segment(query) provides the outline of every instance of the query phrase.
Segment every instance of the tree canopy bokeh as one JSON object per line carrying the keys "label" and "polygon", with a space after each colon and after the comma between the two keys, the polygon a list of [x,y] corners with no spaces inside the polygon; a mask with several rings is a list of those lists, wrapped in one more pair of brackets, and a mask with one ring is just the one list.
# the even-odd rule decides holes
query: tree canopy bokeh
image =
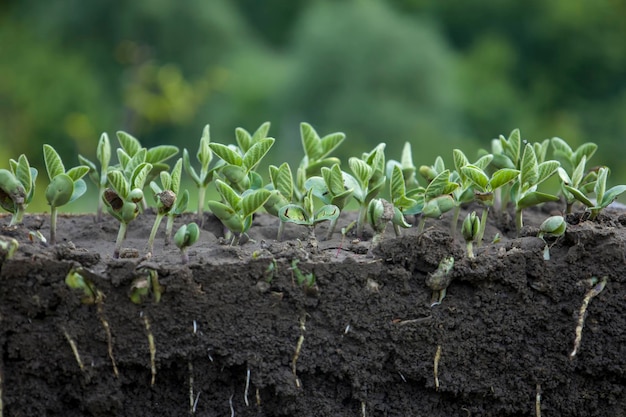
{"label": "tree canopy bokeh", "polygon": [[273,157],[295,162],[300,152],[298,123],[307,120],[321,133],[340,130],[348,135],[341,157],[370,149],[380,142],[387,142],[387,156],[398,159],[402,143],[412,141],[416,163],[430,164],[438,153],[450,160],[453,146],[470,153],[477,147],[489,147],[489,140],[519,127],[527,140],[539,140],[558,135],[575,146],[591,140],[600,144],[593,163],[612,167],[611,182],[626,182],[626,167],[621,158],[626,148],[626,0],[599,0],[594,2],[485,0],[466,2],[442,2],[434,0],[290,0],[137,1],[9,0],[0,5],[0,157],[8,166],[8,159],[25,152],[35,165],[42,166],[41,145],[49,142],[66,158],[75,158],[77,153],[93,156],[100,133],[127,130],[148,146],[164,142],[195,150],[204,124],[210,123],[213,140],[232,143],[237,125],[251,130],[267,119],[272,122],[271,134],[279,140]]}

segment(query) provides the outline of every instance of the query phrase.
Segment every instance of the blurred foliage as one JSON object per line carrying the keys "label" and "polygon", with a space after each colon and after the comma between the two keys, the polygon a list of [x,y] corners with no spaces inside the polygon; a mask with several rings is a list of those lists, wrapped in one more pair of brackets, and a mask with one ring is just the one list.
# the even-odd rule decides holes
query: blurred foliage
{"label": "blurred foliage", "polygon": [[26,152],[33,165],[42,168],[41,144],[50,142],[68,162],[78,154],[93,156],[100,133],[126,129],[148,146],[166,142],[195,150],[204,124],[210,123],[213,140],[232,144],[236,125],[250,129],[269,119],[272,123],[270,134],[279,140],[270,158],[296,162],[300,157],[299,121],[309,121],[322,134],[339,130],[347,133],[347,143],[339,149],[345,159],[386,141],[388,158],[398,158],[403,141],[412,141],[416,163],[430,164],[438,153],[450,162],[452,146],[471,152],[474,147],[489,147],[489,139],[518,127],[530,141],[559,135],[574,146],[593,140],[601,147],[591,163],[610,165],[612,182],[626,183],[626,165],[621,162],[626,135],[626,48],[622,45],[626,35],[626,0],[599,0],[594,2],[486,0],[467,2],[443,2],[435,0],[233,0],[142,1],[6,0],[0,6],[0,158],[5,168],[10,158]]}

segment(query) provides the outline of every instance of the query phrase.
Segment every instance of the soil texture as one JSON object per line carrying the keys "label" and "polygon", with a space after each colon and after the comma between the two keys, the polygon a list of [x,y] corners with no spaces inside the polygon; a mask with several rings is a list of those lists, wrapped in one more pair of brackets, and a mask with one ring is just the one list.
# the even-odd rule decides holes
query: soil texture
{"label": "soil texture", "polygon": [[[536,237],[538,225],[558,207],[548,205],[525,214],[526,226],[518,238],[510,217],[491,215],[483,245],[475,248],[475,259],[467,258],[463,238],[449,235],[450,216],[428,221],[422,234],[412,227],[396,238],[390,226],[381,244],[370,250],[371,231],[361,241],[337,231],[331,241],[310,242],[306,228],[288,224],[283,241],[275,241],[279,220],[268,215],[257,215],[250,231],[250,240],[237,247],[224,242],[222,225],[210,214],[205,215],[200,239],[189,251],[190,263],[183,265],[177,247],[163,245],[162,226],[151,259],[143,257],[154,216],[149,210],[129,225],[125,247],[138,249],[139,257],[112,259],[118,225],[109,217],[97,224],[93,215],[59,216],[56,246],[42,244],[30,231],[49,235],[49,215],[27,215],[22,226],[8,228],[9,217],[0,218],[2,239],[16,238],[20,247],[10,260],[3,254],[0,278],[0,417],[63,416],[434,416],[626,416],[626,212],[608,208],[593,222],[580,213],[568,216],[567,232],[561,238],[547,238],[551,260],[544,260],[544,241]],[[137,305],[128,295],[157,275],[163,292],[158,303],[153,292]],[[97,296],[90,298],[65,283],[69,271],[78,271]],[[442,260],[452,256],[455,266],[440,280],[434,274]],[[356,215],[349,213],[340,218],[338,229],[348,224]],[[176,226],[196,219],[190,214],[177,219]],[[320,239],[326,232],[324,223],[315,230]],[[312,286],[297,283],[315,277]]]}

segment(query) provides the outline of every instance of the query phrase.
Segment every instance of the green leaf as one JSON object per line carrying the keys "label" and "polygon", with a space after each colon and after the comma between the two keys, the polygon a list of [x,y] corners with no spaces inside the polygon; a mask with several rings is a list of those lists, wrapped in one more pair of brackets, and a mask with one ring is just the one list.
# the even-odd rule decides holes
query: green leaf
{"label": "green leaf", "polygon": [[274,143],[276,141],[272,138],[266,138],[261,140],[256,143],[244,154],[242,162],[243,166],[250,170],[254,169],[254,168],[268,152]]}
{"label": "green leaf", "polygon": [[539,192],[531,192],[524,195],[521,199],[517,201],[516,206],[519,209],[524,209],[536,205],[547,202],[554,202],[559,201],[559,198],[556,196]]}
{"label": "green leaf", "polygon": [[346,135],[340,132],[335,132],[337,133],[332,133],[321,138],[321,155],[316,159],[322,159],[328,155],[338,147],[345,139]]}
{"label": "green leaf", "polygon": [[327,158],[313,162],[309,162],[306,168],[306,175],[307,177],[321,174],[321,168],[326,167],[331,167],[336,164],[339,165],[341,161],[335,157]]}
{"label": "green leaf", "polygon": [[187,208],[189,200],[189,193],[187,189],[183,190],[182,194],[178,194],[177,197],[173,210],[169,213],[173,214],[178,215],[185,213],[184,212]]}
{"label": "green leaf", "polygon": [[562,139],[557,137],[553,137],[550,141],[553,151],[556,155],[557,153],[563,156],[566,160],[570,161],[572,158],[574,152],[571,148],[567,143],[567,142]]}
{"label": "green leaf", "polygon": [[237,194],[228,184],[218,179],[214,182],[217,190],[227,204],[234,210],[238,212],[241,210],[241,205],[242,197]]}
{"label": "green leaf", "polygon": [[584,143],[577,148],[572,157],[572,161],[573,165],[578,165],[584,156],[588,160],[593,156],[596,151],[598,147],[595,143]]}
{"label": "green leaf", "polygon": [[443,159],[439,156],[437,156],[434,163],[433,167],[436,173],[438,174],[442,172],[446,169],[445,166]]}
{"label": "green leaf", "polygon": [[330,192],[333,196],[344,193],[346,191],[344,185],[344,181],[342,172],[338,164],[336,164],[329,168],[326,167],[322,168],[322,176],[327,187]]}
{"label": "green leaf", "polygon": [[287,199],[290,200],[293,198],[293,178],[292,173],[290,167],[288,163],[285,162],[278,167],[273,180],[274,187]]}
{"label": "green leaf", "polygon": [[521,167],[521,176],[520,181],[523,188],[531,187],[537,184],[538,178],[538,165],[534,149],[531,144],[526,144],[522,158]]}
{"label": "green leaf", "polygon": [[180,188],[182,173],[182,158],[179,158],[173,168],[171,174],[171,187],[170,189],[177,195]]}
{"label": "green leaf", "polygon": [[391,187],[391,196],[394,201],[399,198],[405,196],[406,192],[406,188],[403,174],[401,169],[398,165],[394,165],[393,169],[392,169],[390,185]]}
{"label": "green leaf", "polygon": [[501,142],[504,153],[515,165],[520,159],[521,151],[521,134],[519,129],[514,129],[509,136],[508,141],[501,137]]}
{"label": "green leaf", "polygon": [[202,136],[200,140],[199,148],[196,156],[198,160],[201,164],[204,169],[208,169],[209,164],[212,158],[212,154],[211,150],[209,146],[210,142],[210,129],[208,123],[204,128]]}
{"label": "green leaf", "polygon": [[323,221],[329,220],[333,220],[339,217],[340,210],[337,206],[333,205],[324,205],[315,213],[314,218],[314,223],[317,223]]}
{"label": "green leaf", "polygon": [[248,131],[238,126],[235,131],[236,136],[236,140],[240,149],[245,153],[252,145],[253,141],[252,137]]}
{"label": "green leaf", "polygon": [[610,204],[620,195],[626,191],[626,185],[616,185],[605,192],[601,202],[599,200],[598,204],[603,208],[606,207]]}
{"label": "green leaf", "polygon": [[125,164],[124,173],[130,178],[132,174],[136,169],[137,167],[146,162],[147,149],[142,148],[133,155],[130,159],[126,165]]}
{"label": "green leaf", "polygon": [[359,182],[362,188],[366,188],[368,183],[372,176],[373,172],[372,168],[364,161],[360,159],[355,157],[351,157],[348,162],[350,168]]}
{"label": "green leaf", "polygon": [[449,193],[450,185],[449,177],[450,175],[450,171],[445,169],[437,175],[428,185],[426,188],[425,195],[426,200],[429,200],[441,195]]}
{"label": "green leaf", "polygon": [[477,160],[474,164],[474,165],[483,170],[487,168],[494,158],[494,155],[490,154],[486,154],[488,155],[484,155]]}
{"label": "green leaf", "polygon": [[312,220],[308,218],[306,211],[301,207],[297,205],[293,204],[289,204],[279,209],[279,217],[283,222],[287,222],[296,224],[301,225],[312,225]]}
{"label": "green leaf", "polygon": [[132,188],[136,188],[143,189],[148,175],[152,169],[152,164],[145,162],[136,167],[132,174],[130,183]]}
{"label": "green leaf", "polygon": [[140,143],[136,138],[129,134],[123,131],[117,131],[116,134],[121,147],[127,154],[129,156],[132,158],[142,147]]}
{"label": "green leaf", "polygon": [[179,152],[179,148],[175,146],[169,145],[160,145],[149,149],[146,156],[145,161],[154,165],[155,164],[163,162],[175,156]]}
{"label": "green leaf", "polygon": [[564,188],[572,194],[574,198],[584,204],[585,206],[590,207],[594,207],[595,205],[587,196],[577,189],[568,185],[564,185]]}
{"label": "green leaf", "polygon": [[266,121],[256,130],[252,136],[253,142],[255,143],[267,137],[271,124],[269,121]]}
{"label": "green leaf", "polygon": [[560,166],[559,162],[555,160],[551,160],[540,163],[537,168],[538,176],[536,184],[540,184],[554,174]]}
{"label": "green leaf", "polygon": [[533,148],[537,159],[539,163],[540,163],[544,162],[547,154],[548,144],[549,146],[549,141],[550,140],[546,139],[545,140],[541,142],[537,142],[533,144]]}
{"label": "green leaf", "polygon": [[226,205],[219,202],[209,200],[207,204],[212,213],[219,218],[222,223],[231,231],[235,233],[241,233],[245,230],[245,226],[239,214],[234,210],[230,207]]}
{"label": "green leaf", "polygon": [[307,158],[311,161],[315,161],[322,158],[323,151],[320,137],[312,126],[306,122],[302,122],[300,125],[301,138],[304,151]]}
{"label": "green leaf", "polygon": [[67,175],[74,181],[76,181],[80,179],[84,176],[89,172],[89,167],[85,165],[80,165],[70,169],[67,171]]}
{"label": "green leaf", "polygon": [[189,154],[186,148],[183,151],[183,164],[185,171],[191,178],[194,183],[199,187],[201,186],[202,182],[197,173],[191,164]]}
{"label": "green leaf", "polygon": [[412,169],[414,173],[416,168],[413,162],[411,145],[410,142],[405,142],[404,146],[402,151],[400,164],[403,171],[407,169]]}
{"label": "green leaf", "polygon": [[111,148],[109,139],[107,133],[102,133],[97,146],[96,151],[96,156],[98,161],[99,161],[103,171],[106,171],[109,165],[111,157]]}
{"label": "green leaf", "polygon": [[83,179],[79,179],[74,181],[74,189],[69,201],[70,202],[72,202],[84,195],[87,190],[87,186],[85,181]]}
{"label": "green leaf", "polygon": [[30,194],[34,184],[34,180],[32,176],[32,172],[28,160],[24,154],[21,154],[17,162],[15,169],[15,176],[19,182],[23,185],[26,195]]}
{"label": "green leaf", "polygon": [[90,179],[97,185],[101,184],[100,183],[100,177],[98,173],[97,168],[94,162],[91,161],[79,154],[78,157],[79,163],[81,164],[89,167],[89,174],[88,172]]}
{"label": "green leaf", "polygon": [[171,190],[171,175],[166,171],[161,171],[160,174],[160,179],[164,190]]}
{"label": "green leaf", "polygon": [[570,177],[566,171],[561,167],[557,168],[557,173],[561,182],[565,185],[575,186],[576,187],[577,185]]}
{"label": "green leaf", "polygon": [[494,172],[489,182],[489,186],[492,191],[497,189],[503,186],[517,178],[520,172],[519,170],[504,168]]}
{"label": "green leaf", "polygon": [[116,192],[121,199],[126,200],[130,191],[130,185],[122,172],[118,170],[108,171],[107,177],[112,189]]}
{"label": "green leaf", "polygon": [[450,210],[455,207],[454,199],[449,195],[441,195],[431,200],[426,202],[422,210],[422,214],[426,217],[433,218],[438,218],[444,213]]}
{"label": "green leaf", "polygon": [[240,166],[231,165],[227,165],[221,169],[221,174],[234,186],[240,191],[244,191],[249,188],[250,182],[248,177],[244,168]]}
{"label": "green leaf", "polygon": [[467,165],[461,168],[462,173],[477,187],[478,187],[479,191],[486,192],[489,184],[489,177],[485,174],[483,170],[473,165]]}
{"label": "green leaf", "polygon": [[470,163],[468,159],[462,151],[458,149],[453,149],[453,157],[454,165],[456,170],[460,175],[461,173],[461,168],[465,166],[470,164]]}
{"label": "green leaf", "polygon": [[157,199],[157,195],[163,192],[163,190],[156,182],[152,181],[151,181],[149,185],[149,186],[153,193],[155,197],[155,201]]}
{"label": "green leaf", "polygon": [[116,152],[120,166],[123,170],[125,169],[131,158],[122,148],[118,148],[117,147]]}
{"label": "green leaf", "polygon": [[263,188],[248,192],[249,193],[244,193],[241,205],[244,218],[245,217],[250,216],[263,206],[270,197],[272,193],[268,190]]}
{"label": "green leaf", "polygon": [[62,173],[53,177],[45,192],[46,199],[50,205],[50,206],[55,207],[63,206],[69,202],[74,190],[74,181],[66,174]]}
{"label": "green leaf", "polygon": [[606,188],[606,184],[609,171],[608,167],[601,167],[598,171],[598,175],[594,189],[596,199],[598,203],[603,200]]}
{"label": "green leaf", "polygon": [[[586,157],[587,156],[583,155],[580,161],[574,170],[570,183],[567,185],[571,185],[577,187],[580,185],[582,180],[583,180],[585,167],[586,165]],[[559,174],[561,174],[561,168],[559,168]],[[562,180],[564,178],[560,175]]]}
{"label": "green leaf", "polygon": [[242,166],[243,160],[242,158],[236,151],[225,145],[217,143],[210,143],[209,146],[213,153],[226,162],[226,163],[237,166]]}
{"label": "green leaf", "polygon": [[59,155],[53,147],[45,143],[43,146],[45,164],[48,174],[50,180],[59,175],[65,173],[65,168]]}

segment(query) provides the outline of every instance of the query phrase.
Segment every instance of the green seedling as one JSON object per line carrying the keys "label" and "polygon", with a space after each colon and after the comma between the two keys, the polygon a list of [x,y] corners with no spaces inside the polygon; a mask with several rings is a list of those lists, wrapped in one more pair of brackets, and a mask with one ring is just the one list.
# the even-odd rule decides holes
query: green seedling
{"label": "green seedling", "polygon": [[226,183],[216,178],[215,183],[217,190],[221,196],[223,202],[213,201],[208,202],[209,207],[213,213],[217,216],[226,228],[234,234],[230,244],[238,244],[242,235],[245,235],[251,226],[253,214],[263,206],[271,196],[271,192],[264,188],[253,190],[248,190],[240,195],[230,186]]}
{"label": "green seedling", "polygon": [[279,217],[282,222],[287,222],[307,226],[309,231],[309,239],[315,248],[317,242],[314,229],[317,224],[323,221],[331,221],[339,216],[340,212],[339,208],[334,205],[325,205],[315,211],[313,199],[313,194],[310,188],[305,194],[303,200],[303,204],[289,204],[283,207],[279,211]]}
{"label": "green seedling", "polygon": [[540,225],[539,230],[538,237],[544,241],[545,245],[543,254],[544,260],[550,260],[549,244],[545,241],[544,236],[562,236],[566,230],[567,224],[563,216],[550,216]]}
{"label": "green seedling", "polygon": [[221,178],[226,183],[237,192],[242,193],[250,189],[257,189],[262,187],[262,177],[254,170],[273,145],[276,139],[266,136],[270,126],[269,122],[265,122],[252,136],[245,130],[241,128],[236,128],[236,134],[238,146],[229,146],[217,143],[210,143],[209,146],[213,153],[220,158],[223,162],[215,171]]}
{"label": "green seedling", "polygon": [[10,166],[11,170],[0,169],[0,206],[4,209],[12,214],[10,226],[13,226],[23,221],[23,216],[27,205],[31,202],[34,195],[36,179],[38,174],[37,170],[31,167],[26,156],[22,154],[17,161],[10,159]]}
{"label": "green seedling", "polygon": [[[474,193],[473,184],[469,178],[464,173],[462,168],[470,164],[469,160],[462,151],[458,149],[453,149],[453,158],[455,167],[455,171],[451,175],[451,181],[459,184],[452,194],[455,204],[453,218],[451,224],[451,237],[456,238],[456,230],[461,206],[474,200]],[[479,158],[473,165],[485,171],[493,159],[493,154],[487,154]]]}
{"label": "green seedling", "polygon": [[608,167],[600,167],[598,170],[597,177],[593,189],[595,196],[595,201],[587,197],[583,190],[572,187],[568,185],[564,185],[565,189],[573,195],[575,199],[584,204],[590,213],[589,220],[595,220],[599,213],[608,206],[620,195],[626,191],[626,185],[616,185],[607,190],[606,182],[610,171]]}
{"label": "green seedling", "polygon": [[304,152],[304,156],[300,163],[296,173],[296,184],[297,200],[301,202],[306,190],[305,183],[308,178],[321,175],[321,167],[329,167],[341,163],[338,158],[329,156],[345,139],[345,134],[340,132],[331,133],[321,138],[310,124],[304,122],[300,124],[300,130],[301,140]]}
{"label": "green seedling", "polygon": [[567,142],[560,138],[554,136],[550,141],[555,159],[559,161],[562,169],[571,174],[579,165],[584,158],[588,161],[595,153],[597,149],[597,144],[589,142],[581,145],[575,150],[572,149]]}
{"label": "green seedling", "polygon": [[198,198],[197,219],[201,227],[204,221],[204,211],[206,191],[213,178],[214,170],[209,168],[212,158],[212,152],[210,146],[210,130],[209,125],[206,125],[201,136],[199,147],[195,157],[200,163],[200,170],[198,173],[191,164],[188,149],[183,149],[183,165],[186,173],[190,176],[192,180],[198,188]]}
{"label": "green seedling", "polygon": [[142,304],[148,298],[152,296],[155,303],[159,303],[164,290],[164,289],[160,284],[158,278],[158,272],[151,268],[142,268],[137,271],[137,277],[133,282],[130,289],[129,296],[132,302],[136,304]]}
{"label": "green seedling", "polygon": [[[534,146],[526,143],[522,156],[519,176],[512,190],[512,197],[515,203],[516,222],[516,226],[518,234],[523,226],[523,210],[529,207],[547,202],[560,200],[557,196],[536,191],[539,184],[540,184],[556,173],[560,165],[559,161],[553,160],[539,162],[536,151]],[[545,146],[541,145],[541,153]]]}
{"label": "green seedling", "polygon": [[307,293],[316,291],[316,281],[315,276],[313,272],[308,273],[304,273],[298,268],[299,260],[294,258],[291,263],[291,270],[298,286],[303,287]]}
{"label": "green seedling", "polygon": [[[388,176],[390,179],[390,188],[391,202],[395,208],[402,214],[402,216],[421,213],[423,206],[423,196],[425,189],[418,184],[414,177],[407,180],[405,172],[400,164],[396,164],[391,161],[387,165]],[[397,237],[401,235],[399,225],[394,224],[394,231]],[[413,188],[409,190],[409,184],[413,184]]]}
{"label": "green seedling", "polygon": [[445,169],[430,181],[426,188],[414,195],[418,201],[418,205],[421,206],[421,216],[418,228],[420,234],[424,229],[426,218],[438,218],[448,211],[452,210],[455,206],[455,202],[452,194],[460,187],[458,183],[450,181],[451,175],[449,170]]}
{"label": "green seedling", "polygon": [[148,163],[152,167],[146,178],[146,183],[149,183],[157,177],[161,171],[170,171],[170,166],[165,162],[179,153],[179,148],[172,145],[161,145],[153,147],[149,149],[144,148],[136,138],[126,132],[118,131],[116,136],[121,147],[116,150],[119,162],[122,169],[128,178],[134,171],[136,166],[142,163]]}
{"label": "green seedling", "polygon": [[[305,188],[311,190],[311,193],[326,205],[331,205],[337,207],[341,212],[352,196],[355,189],[346,187],[346,173],[342,172],[338,164],[335,164],[331,167],[321,167],[321,176],[315,176],[308,178],[305,184]],[[331,239],[336,227],[339,216],[331,218],[325,240]]]}
{"label": "green seedling", "polygon": [[[270,184],[267,189],[271,189],[271,195],[264,205],[265,210],[270,214],[279,217],[279,212],[282,207],[292,203],[294,196],[294,189],[293,178],[290,166],[286,162],[277,167],[271,164],[269,168]],[[284,223],[281,219],[277,234],[277,240],[281,241],[284,228]]]}
{"label": "green seedling", "polygon": [[393,204],[381,198],[374,198],[369,202],[367,213],[367,221],[372,227],[375,233],[372,239],[368,255],[372,256],[372,252],[375,246],[379,244],[383,238],[386,227],[390,222],[399,227],[408,228],[412,226],[406,222],[403,215],[399,209],[395,208]]}
{"label": "green seedling", "polygon": [[377,196],[384,186],[386,181],[385,170],[385,154],[384,156],[385,143],[381,143],[374,148],[371,152],[363,154],[361,158],[353,157],[349,158],[349,166],[354,175],[347,174],[344,176],[346,188],[353,190],[353,196],[359,205],[359,212],[357,220],[357,228],[356,233],[358,238],[362,238],[367,215],[367,208],[371,200]]}
{"label": "green seedling", "polygon": [[50,183],[46,189],[45,195],[51,210],[50,225],[50,244],[54,245],[56,242],[56,232],[57,210],[59,207],[76,200],[86,192],[86,183],[81,178],[89,172],[89,166],[81,165],[72,168],[66,171],[61,159],[56,150],[49,145],[45,144],[43,146],[45,164],[50,181]]}
{"label": "green seedling", "polygon": [[167,245],[171,237],[174,215],[182,213],[186,208],[188,200],[188,192],[185,190],[180,199],[178,196],[180,187],[183,159],[179,159],[172,170],[171,174],[166,171],[160,171],[161,187],[154,180],[149,184],[154,196],[156,203],[156,214],[155,221],[152,228],[148,243],[148,253],[152,254],[154,240],[160,224],[163,218],[167,215],[168,219],[166,228],[165,241]]}
{"label": "green seedling", "polygon": [[200,229],[197,224],[192,222],[186,225],[182,225],[178,230],[174,236],[174,241],[176,246],[180,249],[181,253],[181,262],[186,265],[189,261],[189,257],[187,251],[189,247],[195,243],[198,239],[200,235]]}
{"label": "green seedling", "polygon": [[466,249],[468,258],[474,258],[475,256],[473,250],[473,244],[479,236],[481,228],[480,220],[477,215],[475,211],[473,211],[467,215],[463,222],[462,227],[462,234],[464,239],[466,243]]}
{"label": "green seedling", "polygon": [[78,155],[79,162],[84,165],[89,167],[89,177],[98,188],[98,204],[97,208],[96,221],[99,222],[102,220],[103,208],[103,204],[102,196],[107,184],[107,174],[111,157],[111,148],[109,139],[107,133],[103,133],[100,138],[96,150],[96,157],[100,164],[100,168],[99,172],[95,163],[86,158],[81,155]]}
{"label": "green seedling", "polygon": [[3,239],[0,239],[0,255],[2,255],[2,262],[12,259],[15,253],[19,246],[19,244],[17,240],[13,238],[7,238],[7,240]]}
{"label": "green seedling", "polygon": [[139,213],[139,205],[144,203],[144,197],[143,188],[147,178],[153,167],[150,163],[142,162],[135,165],[133,161],[129,161],[125,168],[128,168],[130,164],[135,168],[128,177],[124,173],[128,171],[115,170],[109,171],[107,175],[109,188],[105,189],[102,199],[109,213],[119,221],[120,225],[114,251],[113,257],[118,259],[120,252],[122,243],[125,238],[127,227],[130,222],[136,218]]}
{"label": "green seedling", "polygon": [[440,304],[445,297],[447,292],[447,288],[450,284],[452,280],[451,272],[454,266],[454,258],[451,256],[443,259],[439,264],[435,271],[427,275],[425,282],[428,287],[432,290],[431,305],[430,303],[431,308]]}
{"label": "green seedling", "polygon": [[478,245],[481,245],[486,225],[489,210],[494,204],[494,192],[504,186],[515,180],[519,175],[519,170],[508,168],[502,168],[497,170],[489,177],[485,171],[479,167],[471,164],[461,167],[463,174],[472,184],[476,201],[484,206],[480,221],[480,230],[478,235],[475,239]]}

